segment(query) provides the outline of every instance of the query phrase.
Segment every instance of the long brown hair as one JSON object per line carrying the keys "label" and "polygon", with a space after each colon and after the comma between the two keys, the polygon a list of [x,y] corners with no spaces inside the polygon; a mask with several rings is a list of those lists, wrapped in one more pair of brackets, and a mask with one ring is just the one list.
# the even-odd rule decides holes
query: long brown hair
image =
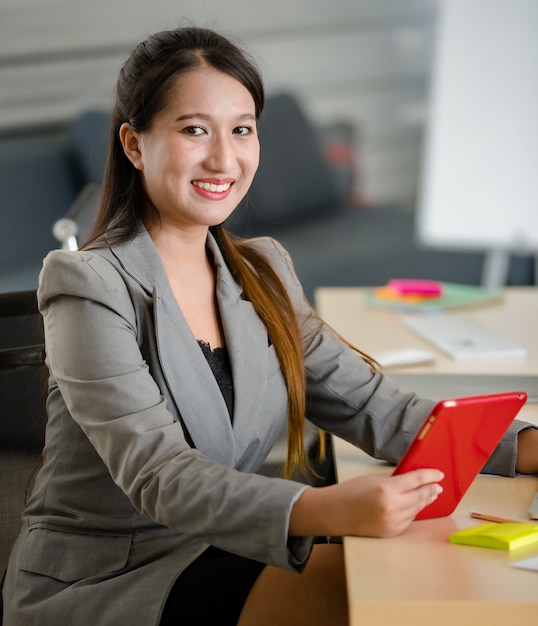
{"label": "long brown hair", "polygon": [[[287,436],[288,450],[284,471],[288,478],[297,467],[306,474],[310,466],[304,444],[304,419],[306,408],[306,385],[304,369],[302,338],[296,316],[287,292],[281,281],[268,262],[250,246],[248,241],[231,236],[221,225],[211,229],[218,242],[224,257],[236,280],[252,303],[260,318],[266,327],[269,337],[273,344],[286,382],[288,403],[288,419]],[[320,432],[321,456],[325,453],[324,440]]]}
{"label": "long brown hair", "polygon": [[[163,109],[171,86],[182,73],[205,64],[227,73],[237,79],[248,89],[254,100],[256,117],[260,116],[264,103],[264,89],[261,77],[254,63],[238,45],[211,30],[190,27],[156,33],[135,47],[121,69],[117,83],[110,131],[108,154],[103,183],[100,208],[92,233],[84,248],[92,248],[129,241],[148,220],[158,220],[158,214],[144,189],[137,171],[125,155],[119,137],[119,129],[125,121],[138,133],[148,130],[156,113]],[[306,389],[302,339],[298,323],[286,289],[266,259],[247,242],[232,235],[221,225],[211,228],[231,272],[265,325],[280,364],[287,387],[288,405],[288,451],[284,474],[289,477],[296,468],[306,472],[310,466],[304,444],[304,422],[306,399]],[[103,243],[105,232],[108,244]]]}

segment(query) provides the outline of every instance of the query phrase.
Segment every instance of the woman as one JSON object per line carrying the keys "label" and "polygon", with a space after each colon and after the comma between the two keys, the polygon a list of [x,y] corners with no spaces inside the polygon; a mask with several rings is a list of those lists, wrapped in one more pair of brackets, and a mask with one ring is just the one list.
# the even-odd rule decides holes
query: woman
{"label": "woman", "polygon": [[[304,416],[320,428],[352,441],[377,457],[396,462],[433,403],[401,392],[375,368],[369,358],[348,346],[318,319],[305,301],[287,253],[272,239],[236,240],[221,226],[247,192],[258,164],[259,148],[255,125],[263,106],[263,86],[257,70],[238,47],[210,30],[187,28],[155,34],[136,48],[123,67],[118,80],[100,214],[90,241],[81,252],[54,251],[45,259],[38,294],[44,320],[49,370],[48,421],[43,464],[24,515],[23,528],[12,555],[4,587],[5,625],[22,626],[70,623],[123,626],[182,624],[346,624],[347,614],[341,545],[313,545],[313,536],[338,535],[390,536],[402,532],[422,508],[438,496],[442,474],[432,468],[397,476],[371,476],[321,488],[255,474],[288,420],[288,473],[306,464],[303,440]],[[538,471],[538,432],[516,421],[488,463],[489,472]]]}

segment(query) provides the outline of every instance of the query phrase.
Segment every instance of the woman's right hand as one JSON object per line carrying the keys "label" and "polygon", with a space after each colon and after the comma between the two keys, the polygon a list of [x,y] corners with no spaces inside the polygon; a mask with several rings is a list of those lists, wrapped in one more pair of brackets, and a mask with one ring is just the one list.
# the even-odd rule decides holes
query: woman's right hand
{"label": "woman's right hand", "polygon": [[443,488],[438,484],[443,478],[443,473],[435,469],[419,469],[395,476],[380,474],[362,476],[323,488],[313,488],[305,490],[293,507],[290,522],[290,535],[319,535],[387,537],[398,535],[408,527],[420,510],[435,500]]}

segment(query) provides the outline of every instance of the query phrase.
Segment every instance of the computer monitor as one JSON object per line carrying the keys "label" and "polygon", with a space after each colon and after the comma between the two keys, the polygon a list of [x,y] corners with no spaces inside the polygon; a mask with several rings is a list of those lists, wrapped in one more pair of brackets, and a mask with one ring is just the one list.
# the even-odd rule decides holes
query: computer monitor
{"label": "computer monitor", "polygon": [[484,283],[502,283],[503,261],[512,253],[536,255],[538,251],[538,36],[538,2],[534,0],[441,0],[432,68],[429,114],[426,123],[423,156],[419,188],[416,226],[418,241],[427,247],[483,251],[488,254]]}

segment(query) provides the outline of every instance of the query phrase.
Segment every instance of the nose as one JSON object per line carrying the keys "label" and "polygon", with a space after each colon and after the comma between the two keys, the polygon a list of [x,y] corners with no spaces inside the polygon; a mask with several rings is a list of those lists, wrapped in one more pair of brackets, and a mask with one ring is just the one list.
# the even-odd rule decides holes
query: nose
{"label": "nose", "polygon": [[210,145],[206,160],[206,167],[211,170],[222,174],[229,173],[233,168],[236,161],[236,156],[232,137],[223,135],[219,135],[214,137],[214,138]]}

